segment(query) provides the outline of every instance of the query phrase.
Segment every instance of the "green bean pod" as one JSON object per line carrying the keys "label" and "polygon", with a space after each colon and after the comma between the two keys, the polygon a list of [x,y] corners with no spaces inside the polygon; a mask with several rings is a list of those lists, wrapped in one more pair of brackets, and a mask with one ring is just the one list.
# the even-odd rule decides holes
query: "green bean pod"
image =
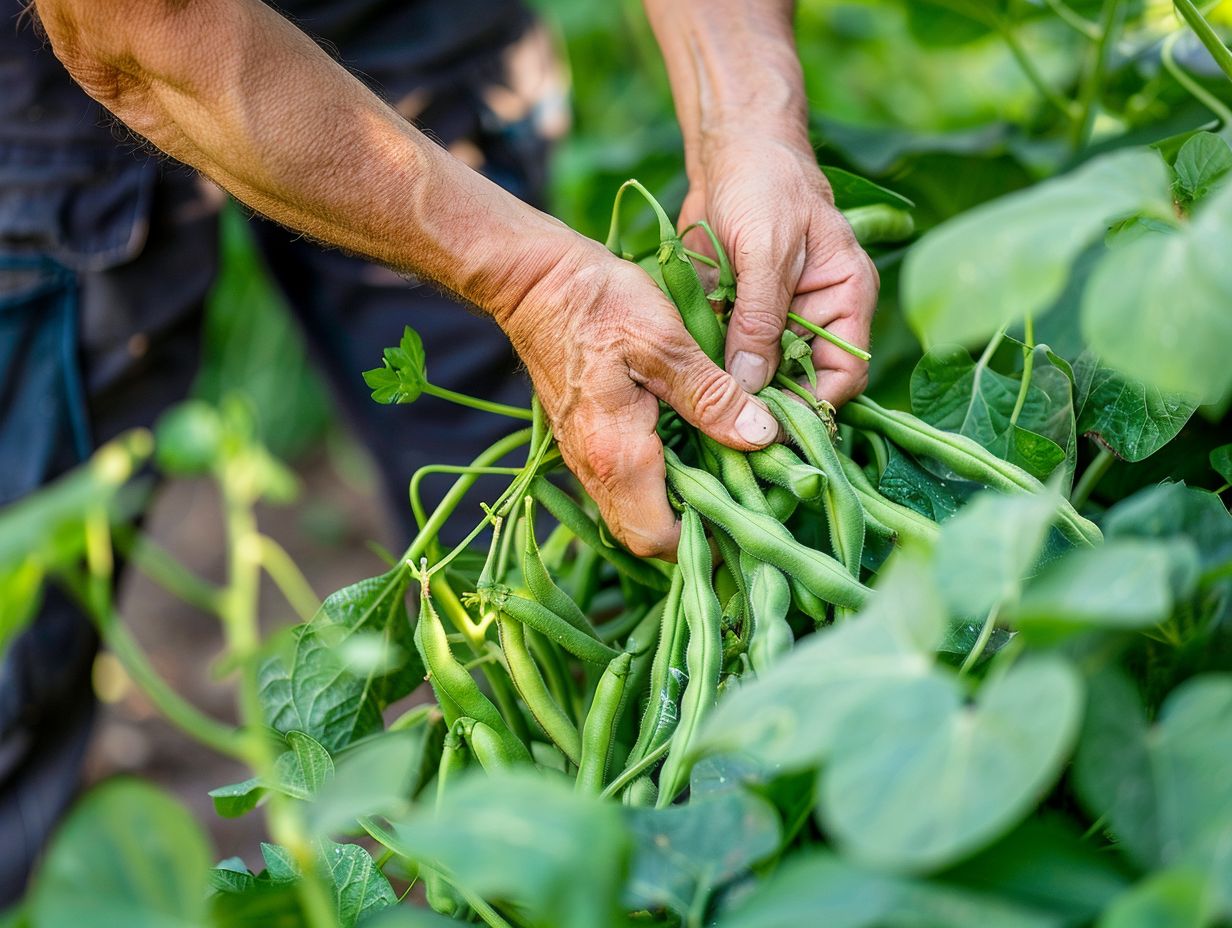
{"label": "green bean pod", "polygon": [[766,489],[765,496],[773,516],[779,523],[785,523],[796,511],[801,504],[801,500],[790,491],[782,487],[772,485]]}
{"label": "green bean pod", "polygon": [[803,452],[806,460],[827,475],[822,501],[827,517],[832,546],[836,555],[854,577],[859,577],[863,550],[865,526],[863,506],[845,474],[826,425],[816,414],[772,387],[759,393],[771,411]]}
{"label": "green bean pod", "polygon": [[486,591],[493,605],[511,618],[541,633],[569,653],[588,663],[607,664],[618,652],[591,635],[580,631],[540,603],[519,596],[503,586],[497,585]]}
{"label": "green bean pod", "polygon": [[657,806],[668,806],[685,785],[693,762],[689,755],[694,737],[716,701],[723,656],[722,626],[723,618],[721,606],[713,588],[711,575],[712,563],[710,547],[702,520],[697,510],[689,506],[682,515],[682,526],[678,552],[678,563],[683,583],[681,603],[688,627],[689,641],[686,655],[689,677],[681,703],[680,720],[672,737],[672,745],[660,776]]}
{"label": "green bean pod", "polygon": [[844,471],[860,498],[867,516],[874,519],[901,540],[913,539],[930,545],[939,538],[940,528],[936,522],[908,507],[888,499],[877,490],[859,465],[845,456],[841,456]]}
{"label": "green bean pod", "polygon": [[428,580],[421,580],[420,612],[415,631],[415,640],[429,675],[429,680],[438,696],[443,694],[442,707],[455,707],[461,716],[467,716],[483,722],[499,734],[511,754],[530,762],[530,754],[522,741],[515,736],[496,707],[483,693],[470,673],[453,655],[445,630],[431,601]]}
{"label": "green bean pod", "polygon": [[[1044,485],[1028,472],[998,457],[968,437],[938,429],[907,413],[885,409],[866,397],[860,397],[844,406],[842,419],[853,426],[884,436],[910,453],[935,459],[948,467],[961,477],[1006,492],[1044,492]],[[1063,498],[1059,502],[1058,519],[1059,527],[1067,539],[1078,545],[1095,545],[1103,540],[1102,532],[1096,525],[1080,515],[1068,501]]]}
{"label": "green bean pod", "polygon": [[898,242],[909,238],[914,234],[915,226],[912,214],[905,210],[882,203],[850,208],[842,212],[850,224],[858,242],[863,246],[885,242]]}
{"label": "green bean pod", "polygon": [[575,766],[579,761],[581,750],[580,735],[570,716],[551,694],[525,640],[524,626],[501,614],[497,621],[501,644],[511,678],[522,700],[543,732]]}
{"label": "green bean pod", "polygon": [[525,518],[525,546],[522,562],[523,576],[526,586],[533,598],[579,630],[595,636],[595,629],[585,614],[573,599],[554,582],[542,559],[535,535],[533,513],[533,498],[529,496],[524,500]]}
{"label": "green bean pod", "polygon": [[653,590],[664,592],[668,589],[670,582],[665,572],[649,561],[638,558],[625,550],[614,547],[603,540],[598,526],[569,495],[543,477],[537,477],[530,483],[530,490],[535,500],[545,507],[559,522],[567,526],[578,539],[632,580]]}
{"label": "green bean pod", "polygon": [[746,510],[734,501],[719,481],[706,472],[685,465],[671,449],[665,449],[668,479],[675,491],[704,517],[726,531],[745,550],[758,559],[774,565],[786,574],[794,586],[800,586],[816,597],[844,608],[853,609],[862,606],[871,592],[833,558],[800,544],[783,525],[772,517]]}
{"label": "green bean pod", "polygon": [[575,785],[578,791],[597,795],[602,792],[613,748],[615,728],[620,719],[627,695],[626,683],[629,675],[633,656],[626,651],[611,660],[598,681],[592,703],[583,726],[581,756]]}
{"label": "green bean pod", "polygon": [[639,727],[638,736],[627,760],[631,766],[664,743],[671,735],[678,720],[680,696],[687,681],[685,654],[688,635],[685,620],[680,608],[683,580],[677,567],[672,578],[672,584],[665,601],[658,642],[651,668],[647,702]]}
{"label": "green bean pod", "polygon": [[803,461],[786,445],[774,444],[746,455],[754,474],[764,483],[786,489],[803,502],[820,499],[825,489],[826,476],[823,471]]}
{"label": "green bean pod", "polygon": [[745,553],[741,555],[740,566],[749,592],[748,600],[753,620],[753,630],[748,646],[749,659],[755,673],[762,674],[785,653],[791,648],[794,642],[794,634],[786,618],[792,601],[788,580],[780,570]]}
{"label": "green bean pod", "polygon": [[730,495],[741,505],[747,509],[767,515],[772,515],[772,510],[761,487],[758,483],[746,454],[736,451],[721,444],[708,436],[702,435],[703,446],[713,458],[717,466],[719,476]]}
{"label": "green bean pod", "polygon": [[661,241],[657,257],[665,287],[678,310],[686,328],[707,356],[717,365],[723,366],[725,339],[718,317],[710,303],[697,272],[680,239],[673,235]]}
{"label": "green bean pod", "polygon": [[472,753],[486,772],[491,773],[512,769],[519,764],[520,758],[514,756],[509,753],[504,742],[492,728],[474,719],[463,717],[454,726],[470,748]]}

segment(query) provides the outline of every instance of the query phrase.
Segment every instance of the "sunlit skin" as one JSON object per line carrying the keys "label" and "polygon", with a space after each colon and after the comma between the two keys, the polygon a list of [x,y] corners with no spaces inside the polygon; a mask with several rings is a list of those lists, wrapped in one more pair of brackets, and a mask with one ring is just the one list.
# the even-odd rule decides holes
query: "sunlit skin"
{"label": "sunlit skin", "polygon": [[[85,91],[159,149],[200,170],[253,209],[314,238],[439,284],[494,317],[523,359],[554,427],[564,458],[599,505],[612,530],[638,555],[672,555],[680,527],[665,495],[663,451],[655,432],[659,399],[720,442],[743,451],[763,446],[777,437],[776,422],[750,393],[767,384],[777,364],[780,334],[788,308],[865,347],[877,292],[877,273],[837,210],[809,145],[802,77],[791,31],[792,5],[784,0],[714,0],[690,3],[647,0],[647,11],[666,60],[684,138],[690,189],[680,221],[685,224],[705,215],[732,256],[739,287],[725,354],[730,375],[712,364],[689,338],[674,309],[642,271],[507,193],[435,145],[326,55],[311,39],[258,0],[38,0],[35,6],[56,54]],[[819,396],[837,405],[863,389],[867,365],[820,340],[815,350]]]}

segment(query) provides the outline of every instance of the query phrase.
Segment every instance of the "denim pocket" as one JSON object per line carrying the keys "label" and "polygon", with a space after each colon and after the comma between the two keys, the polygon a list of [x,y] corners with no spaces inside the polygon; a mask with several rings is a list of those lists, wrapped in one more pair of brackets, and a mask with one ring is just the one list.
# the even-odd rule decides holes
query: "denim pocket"
{"label": "denim pocket", "polygon": [[76,275],[48,257],[0,255],[0,504],[14,500],[85,459],[91,447],[77,347]]}

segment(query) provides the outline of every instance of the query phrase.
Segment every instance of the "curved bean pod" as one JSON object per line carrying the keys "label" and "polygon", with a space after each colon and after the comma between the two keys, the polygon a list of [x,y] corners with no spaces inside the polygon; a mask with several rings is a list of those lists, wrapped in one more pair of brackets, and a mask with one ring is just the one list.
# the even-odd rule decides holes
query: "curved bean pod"
{"label": "curved bean pod", "polygon": [[581,752],[581,742],[577,728],[570,717],[552,696],[526,643],[523,626],[501,614],[497,620],[501,644],[512,681],[527,708],[541,729],[572,763],[578,764]]}
{"label": "curved bean pod", "polygon": [[633,656],[626,651],[611,660],[598,681],[592,703],[583,726],[581,759],[578,764],[578,770],[575,786],[578,791],[597,795],[602,792],[613,748],[615,728],[620,719],[627,695],[627,684]]}
{"label": "curved bean pod", "polygon": [[523,598],[502,586],[495,586],[486,591],[494,606],[511,618],[541,633],[571,654],[586,662],[604,665],[616,656],[619,652],[586,633],[582,632],[536,601]]}

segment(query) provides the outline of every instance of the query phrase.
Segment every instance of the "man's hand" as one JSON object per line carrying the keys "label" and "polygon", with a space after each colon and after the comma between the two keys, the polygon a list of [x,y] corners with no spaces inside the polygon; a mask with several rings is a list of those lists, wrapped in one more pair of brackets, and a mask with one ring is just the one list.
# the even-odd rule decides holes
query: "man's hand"
{"label": "man's hand", "polygon": [[[727,336],[726,367],[746,391],[755,392],[770,383],[780,359],[780,341],[788,310],[865,349],[878,294],[878,274],[871,260],[855,240],[851,228],[833,204],[832,192],[810,149],[801,150],[791,142],[761,139],[721,144],[705,156],[699,176],[694,179],[681,216],[681,228],[707,218],[727,251],[737,277],[737,295]],[[867,382],[868,364],[822,339],[815,339],[813,352],[818,398],[837,406],[861,393]],[[689,242],[696,250],[710,251],[709,240],[698,230]]]}
{"label": "man's hand", "polygon": [[722,443],[743,451],[769,445],[778,435],[778,423],[763,405],[708,359],[684,328],[678,312],[640,268],[618,259],[596,244],[581,240],[549,274],[540,280],[512,312],[497,318],[528,367],[566,461],[599,506],[611,530],[636,554],[673,557],[680,527],[666,497],[663,449],[655,432],[662,400],[672,406],[682,417]]}

